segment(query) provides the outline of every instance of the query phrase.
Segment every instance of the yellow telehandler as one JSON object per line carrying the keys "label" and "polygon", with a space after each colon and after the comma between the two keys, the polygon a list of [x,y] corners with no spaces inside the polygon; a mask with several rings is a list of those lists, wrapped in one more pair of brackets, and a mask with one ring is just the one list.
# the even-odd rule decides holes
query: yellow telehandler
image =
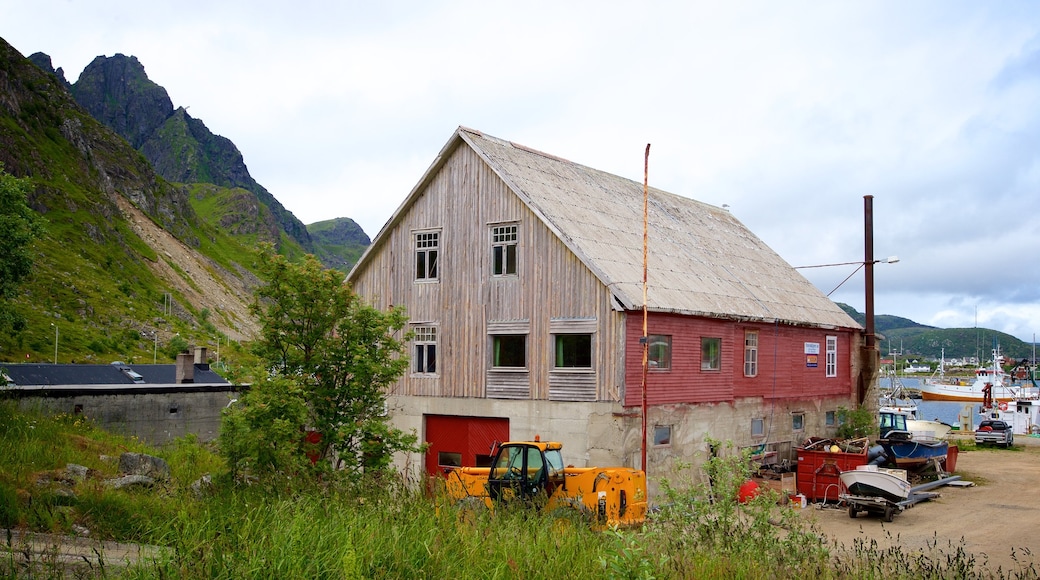
{"label": "yellow telehandler", "polygon": [[647,493],[645,473],[641,470],[622,467],[565,467],[561,455],[562,444],[558,442],[542,442],[537,435],[534,441],[516,441],[499,444],[490,467],[466,467],[448,468],[445,473],[445,485],[448,496],[452,501],[470,503],[479,502],[493,510],[496,503],[520,500],[535,505],[543,506],[544,510],[554,513],[563,508],[574,509],[584,515],[595,529],[638,526],[644,522],[647,511]]}

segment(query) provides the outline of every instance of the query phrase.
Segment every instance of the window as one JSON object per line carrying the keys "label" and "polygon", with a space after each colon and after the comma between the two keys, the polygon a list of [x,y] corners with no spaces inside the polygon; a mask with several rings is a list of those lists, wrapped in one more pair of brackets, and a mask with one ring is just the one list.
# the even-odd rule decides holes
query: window
{"label": "window", "polygon": [[751,433],[752,437],[761,437],[765,435],[764,426],[764,418],[753,418],[751,424]]}
{"label": "window", "polygon": [[721,370],[721,338],[701,338],[701,370]]}
{"label": "window", "polygon": [[826,377],[837,377],[837,336],[826,336]]}
{"label": "window", "polygon": [[462,467],[462,454],[455,452],[448,452],[442,451],[438,453],[438,466],[451,467]]}
{"label": "window", "polygon": [[416,280],[424,280],[435,281],[438,277],[438,264],[439,232],[423,232],[415,234],[415,254]]}
{"label": "window", "polygon": [[836,426],[837,422],[836,421],[836,415],[835,411],[827,411],[825,414],[825,425],[829,427]]}
{"label": "window", "polygon": [[757,376],[758,348],[758,332],[752,331],[745,331],[744,359],[744,376],[751,377]]}
{"label": "window", "polygon": [[654,427],[653,440],[653,445],[660,446],[670,445],[671,435],[671,425],[658,425]]}
{"label": "window", "polygon": [[492,251],[492,274],[496,276],[517,275],[517,239],[518,225],[514,225],[496,226],[492,227],[491,233]]}
{"label": "window", "polygon": [[492,337],[492,366],[498,368],[526,368],[526,335],[496,335]]}
{"label": "window", "polygon": [[792,416],[792,430],[797,432],[798,431],[804,431],[804,413],[793,413]]}
{"label": "window", "polygon": [[413,372],[419,374],[431,374],[436,373],[436,327],[432,326],[418,326],[414,328],[414,336],[413,340],[414,348],[414,363]]}
{"label": "window", "polygon": [[588,369],[592,367],[592,334],[556,334],[555,339],[555,360],[554,367],[559,368],[584,368]]}
{"label": "window", "polygon": [[670,368],[671,346],[671,336],[665,335],[650,335],[648,338],[648,367],[651,369],[665,370]]}

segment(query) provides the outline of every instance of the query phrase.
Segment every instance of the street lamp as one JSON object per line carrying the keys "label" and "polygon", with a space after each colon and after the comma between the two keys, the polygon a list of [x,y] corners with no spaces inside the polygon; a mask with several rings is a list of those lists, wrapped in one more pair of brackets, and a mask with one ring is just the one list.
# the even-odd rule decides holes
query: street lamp
{"label": "street lamp", "polygon": [[802,266],[795,267],[795,269],[802,269],[851,265],[857,265],[857,268],[831,291],[827,293],[828,298],[832,294],[846,282],[862,268],[866,265],[871,265],[879,263],[896,263],[901,260],[896,256],[890,256],[883,259],[870,261],[848,262],[826,264]]}
{"label": "street lamp", "polygon": [[58,326],[52,322],[50,326],[54,327],[55,333],[55,337],[54,360],[54,364],[57,365],[58,355],[58,339],[59,333]]}

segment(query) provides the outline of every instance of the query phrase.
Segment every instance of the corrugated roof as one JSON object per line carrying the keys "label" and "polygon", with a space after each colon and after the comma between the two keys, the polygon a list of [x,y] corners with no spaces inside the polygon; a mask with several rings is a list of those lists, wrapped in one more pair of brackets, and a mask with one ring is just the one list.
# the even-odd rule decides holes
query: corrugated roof
{"label": "corrugated roof", "polygon": [[[856,322],[726,210],[650,187],[649,191],[647,304],[648,310],[714,317],[797,323],[828,327],[861,328]],[[408,198],[375,239],[368,252],[373,251],[460,141],[468,143],[552,231],[608,286],[625,309],[641,309],[643,301],[643,184],[575,163],[466,128],[460,127]]]}

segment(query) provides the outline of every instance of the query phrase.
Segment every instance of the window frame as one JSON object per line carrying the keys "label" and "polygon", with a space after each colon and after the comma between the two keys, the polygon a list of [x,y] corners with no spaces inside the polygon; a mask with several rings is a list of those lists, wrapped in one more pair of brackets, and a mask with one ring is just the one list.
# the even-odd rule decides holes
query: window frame
{"label": "window frame", "polygon": [[754,438],[765,437],[765,419],[762,417],[753,417],[751,420],[751,436]]}
{"label": "window frame", "polygon": [[792,431],[797,433],[805,431],[805,412],[791,412],[792,422]]}
{"label": "window frame", "polygon": [[758,330],[746,330],[744,340],[744,377],[756,377],[758,373],[759,335]]}
{"label": "window frame", "polygon": [[422,230],[413,232],[412,238],[413,256],[413,272],[415,281],[421,283],[439,282],[440,242],[441,230]]}
{"label": "window frame", "polygon": [[505,224],[495,224],[490,226],[489,230],[491,257],[491,277],[517,277],[519,270],[519,223],[507,223]]}
{"label": "window frame", "polygon": [[[647,353],[647,361],[648,369],[652,371],[666,372],[671,370],[672,348],[672,335],[658,334],[648,334]],[[661,364],[660,360],[654,358],[653,354],[655,345],[664,345],[663,354],[664,364]]]}
{"label": "window frame", "polygon": [[[558,332],[553,334],[552,346],[553,348],[553,371],[586,371],[594,369],[594,342],[593,337],[594,333],[589,332],[585,333],[579,332]],[[583,337],[588,340],[588,365],[561,365],[561,360],[564,356],[561,341],[578,339]],[[572,353],[570,358],[575,358],[576,353]]]}
{"label": "window frame", "polygon": [[413,335],[412,344],[413,361],[411,367],[413,376],[437,376],[437,368],[438,334],[436,325],[426,324],[414,325],[412,331]]}
{"label": "window frame", "polygon": [[721,371],[721,353],[722,339],[719,337],[701,337],[701,360],[700,371],[716,372]]}
{"label": "window frame", "polygon": [[825,338],[826,347],[825,360],[825,376],[829,378],[832,377],[837,377],[837,336],[830,335]]}
{"label": "window frame", "polygon": [[[528,333],[509,333],[503,332],[489,335],[491,339],[490,350],[490,368],[494,370],[526,370],[528,367]],[[523,364],[519,365],[504,365],[500,364],[501,346],[503,339],[519,339],[523,350],[522,357]]]}
{"label": "window frame", "polygon": [[[673,430],[672,425],[655,425],[652,437],[654,447],[671,447],[672,433]],[[665,434],[662,441],[661,433]]]}

